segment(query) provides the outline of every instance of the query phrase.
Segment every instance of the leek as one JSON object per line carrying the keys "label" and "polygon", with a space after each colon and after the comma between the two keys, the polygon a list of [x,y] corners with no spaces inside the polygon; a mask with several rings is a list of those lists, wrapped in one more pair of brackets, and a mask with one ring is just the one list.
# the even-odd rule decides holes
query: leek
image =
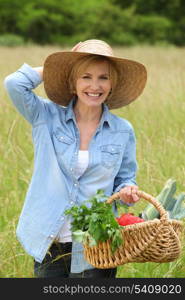
{"label": "leek", "polygon": [[[181,219],[185,218],[185,206],[183,201],[185,200],[185,193],[181,193],[177,198],[174,195],[176,191],[176,181],[173,179],[169,179],[164,186],[162,190],[156,198],[157,201],[161,203],[161,204],[168,213],[169,218],[174,219]],[[141,215],[143,219],[147,220],[151,220],[157,218],[159,218],[159,213],[156,209],[152,204],[148,204],[144,210]]]}
{"label": "leek", "polygon": [[[157,201],[161,203],[161,204],[164,208],[168,206],[172,208],[176,201],[173,197],[176,191],[176,181],[172,179],[169,179],[162,190],[156,198]],[[152,204],[148,204],[148,205],[144,210],[142,214],[142,217],[146,220],[150,220],[155,218],[159,218],[159,213],[156,209]],[[172,203],[173,201],[173,205]]]}

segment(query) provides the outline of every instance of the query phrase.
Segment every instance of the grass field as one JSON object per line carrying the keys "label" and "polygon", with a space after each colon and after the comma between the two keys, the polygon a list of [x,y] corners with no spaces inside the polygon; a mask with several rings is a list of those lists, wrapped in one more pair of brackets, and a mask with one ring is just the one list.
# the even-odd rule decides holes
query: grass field
{"label": "grass field", "polygon": [[[167,48],[147,47],[140,47],[115,49],[115,53],[120,56],[140,61],[145,64],[148,70],[148,82],[143,94],[139,99],[127,107],[112,112],[129,120],[134,126],[137,139],[137,157],[139,165],[137,180],[140,188],[154,196],[159,193],[167,179],[174,178],[177,182],[177,194],[185,191],[185,98],[185,59],[185,49],[172,47]],[[5,76],[13,72],[25,62],[33,66],[41,66],[48,54],[61,49],[50,47],[41,47],[34,46],[21,48],[1,48],[0,77],[1,84],[0,93],[0,277],[16,277],[20,278],[33,277],[33,259],[26,254],[16,239],[15,230],[18,219],[32,172],[33,164],[33,150],[31,142],[31,129],[29,125],[15,110],[8,98],[3,86]],[[176,262],[161,264],[149,263],[141,264],[131,263],[118,268],[117,277],[144,277],[148,278],[175,277],[185,277],[185,263],[184,240],[182,240],[183,248],[181,257]],[[142,200],[135,208],[138,212],[145,206],[146,202]],[[36,91],[40,96],[45,96],[42,85]]]}

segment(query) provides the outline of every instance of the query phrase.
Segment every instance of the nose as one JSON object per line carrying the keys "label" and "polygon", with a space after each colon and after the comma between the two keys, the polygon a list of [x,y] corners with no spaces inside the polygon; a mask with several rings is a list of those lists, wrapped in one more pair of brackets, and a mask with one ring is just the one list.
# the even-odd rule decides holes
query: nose
{"label": "nose", "polygon": [[92,79],[90,83],[90,87],[94,90],[98,90],[100,88],[100,84],[98,80],[96,79]]}

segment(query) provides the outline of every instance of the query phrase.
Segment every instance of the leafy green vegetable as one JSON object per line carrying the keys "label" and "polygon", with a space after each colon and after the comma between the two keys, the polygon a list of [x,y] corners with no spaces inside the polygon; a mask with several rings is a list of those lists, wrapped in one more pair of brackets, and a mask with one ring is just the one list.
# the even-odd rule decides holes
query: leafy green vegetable
{"label": "leafy green vegetable", "polygon": [[65,215],[72,215],[72,222],[71,227],[74,239],[79,242],[88,243],[90,247],[96,245],[100,242],[104,242],[110,239],[111,243],[111,250],[114,252],[123,242],[120,225],[117,222],[113,213],[112,208],[110,204],[106,204],[105,201],[107,198],[102,190],[98,190],[96,194],[89,200],[86,202],[89,204],[89,208],[87,205],[83,204],[79,206],[73,206],[72,208],[65,211]]}

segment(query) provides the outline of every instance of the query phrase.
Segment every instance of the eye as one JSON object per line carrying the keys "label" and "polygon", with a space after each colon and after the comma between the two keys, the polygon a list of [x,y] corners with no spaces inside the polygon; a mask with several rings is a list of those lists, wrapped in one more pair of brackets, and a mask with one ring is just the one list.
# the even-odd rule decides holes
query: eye
{"label": "eye", "polygon": [[109,80],[109,77],[107,76],[101,76],[100,79],[107,80]]}
{"label": "eye", "polygon": [[91,77],[87,75],[83,75],[82,78],[85,79],[89,79]]}

